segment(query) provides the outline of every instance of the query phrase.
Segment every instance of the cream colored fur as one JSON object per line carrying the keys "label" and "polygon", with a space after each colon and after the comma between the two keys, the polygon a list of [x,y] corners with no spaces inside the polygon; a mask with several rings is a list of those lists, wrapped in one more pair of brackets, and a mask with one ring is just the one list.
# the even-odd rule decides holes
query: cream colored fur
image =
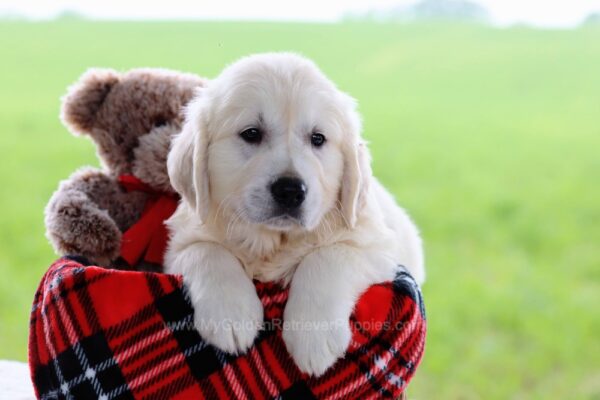
{"label": "cream colored fur", "polygon": [[[221,75],[207,85],[188,106],[183,130],[174,140],[168,159],[168,168],[172,186],[183,196],[180,206],[168,223],[172,235],[166,257],[166,272],[182,274],[195,308],[195,325],[208,342],[228,352],[242,352],[252,345],[263,319],[263,309],[250,279],[278,281],[291,285],[289,298],[284,314],[284,341],[300,369],[319,376],[346,352],[351,336],[348,320],[357,299],[370,285],[393,279],[399,264],[406,266],[418,282],[424,282],[424,270],[421,242],[416,228],[407,215],[372,175],[367,147],[360,137],[361,124],[353,99],[338,90],[312,62],[294,54],[271,53],[246,57],[225,69]],[[297,176],[307,184],[307,195],[299,218],[275,217],[268,187],[278,176]],[[238,134],[249,127],[260,127],[265,139],[258,145],[247,144]],[[328,139],[322,147],[311,146],[310,135],[317,130]]]}

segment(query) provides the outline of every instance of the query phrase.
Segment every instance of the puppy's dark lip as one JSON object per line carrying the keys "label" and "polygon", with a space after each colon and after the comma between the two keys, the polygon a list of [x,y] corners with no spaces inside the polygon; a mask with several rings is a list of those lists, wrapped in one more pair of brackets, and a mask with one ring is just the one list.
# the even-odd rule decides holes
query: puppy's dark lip
{"label": "puppy's dark lip", "polygon": [[283,218],[294,219],[300,221],[301,219],[302,213],[301,209],[297,208],[276,207],[273,211],[271,215],[272,215],[270,219],[279,218]]}
{"label": "puppy's dark lip", "polygon": [[265,223],[270,223],[278,221],[286,221],[300,223],[301,221],[296,217],[292,216],[288,214],[284,214],[284,215],[275,216],[270,218],[265,221]]}
{"label": "puppy's dark lip", "polygon": [[261,222],[261,224],[278,229],[287,229],[295,226],[304,227],[302,222],[299,218],[286,214],[282,214],[284,215],[275,216],[267,219]]}

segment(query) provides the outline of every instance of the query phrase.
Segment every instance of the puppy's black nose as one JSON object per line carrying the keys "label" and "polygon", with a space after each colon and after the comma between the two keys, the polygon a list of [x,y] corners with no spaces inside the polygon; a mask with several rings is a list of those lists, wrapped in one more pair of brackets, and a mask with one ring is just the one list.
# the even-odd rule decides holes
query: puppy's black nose
{"label": "puppy's black nose", "polygon": [[297,178],[289,177],[281,177],[272,184],[270,188],[272,196],[278,205],[282,207],[291,209],[299,207],[305,199],[307,190],[303,181]]}

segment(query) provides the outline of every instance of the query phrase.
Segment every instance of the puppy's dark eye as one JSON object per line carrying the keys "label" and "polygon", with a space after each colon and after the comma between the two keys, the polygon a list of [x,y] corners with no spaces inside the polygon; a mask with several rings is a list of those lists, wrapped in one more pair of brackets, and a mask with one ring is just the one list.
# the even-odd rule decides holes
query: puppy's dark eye
{"label": "puppy's dark eye", "polygon": [[326,139],[324,135],[320,133],[316,132],[313,132],[311,136],[311,144],[316,147],[321,147],[326,141]]}
{"label": "puppy's dark eye", "polygon": [[262,138],[262,133],[259,129],[255,128],[250,128],[241,132],[240,135],[245,142],[253,144],[258,144],[261,142]]}

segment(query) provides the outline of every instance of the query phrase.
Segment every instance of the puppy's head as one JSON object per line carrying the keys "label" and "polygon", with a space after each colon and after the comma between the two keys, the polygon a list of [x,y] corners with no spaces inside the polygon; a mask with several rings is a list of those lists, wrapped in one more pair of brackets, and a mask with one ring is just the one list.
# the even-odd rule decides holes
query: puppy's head
{"label": "puppy's head", "polygon": [[168,160],[168,170],[173,186],[204,222],[215,216],[225,216],[232,221],[242,221],[278,231],[314,230],[328,212],[339,212],[349,227],[354,226],[370,174],[367,150],[360,138],[360,121],[353,99],[336,88],[312,62],[294,54],[279,53],[250,56],[234,63],[207,85],[189,105],[183,130],[174,141]]}

